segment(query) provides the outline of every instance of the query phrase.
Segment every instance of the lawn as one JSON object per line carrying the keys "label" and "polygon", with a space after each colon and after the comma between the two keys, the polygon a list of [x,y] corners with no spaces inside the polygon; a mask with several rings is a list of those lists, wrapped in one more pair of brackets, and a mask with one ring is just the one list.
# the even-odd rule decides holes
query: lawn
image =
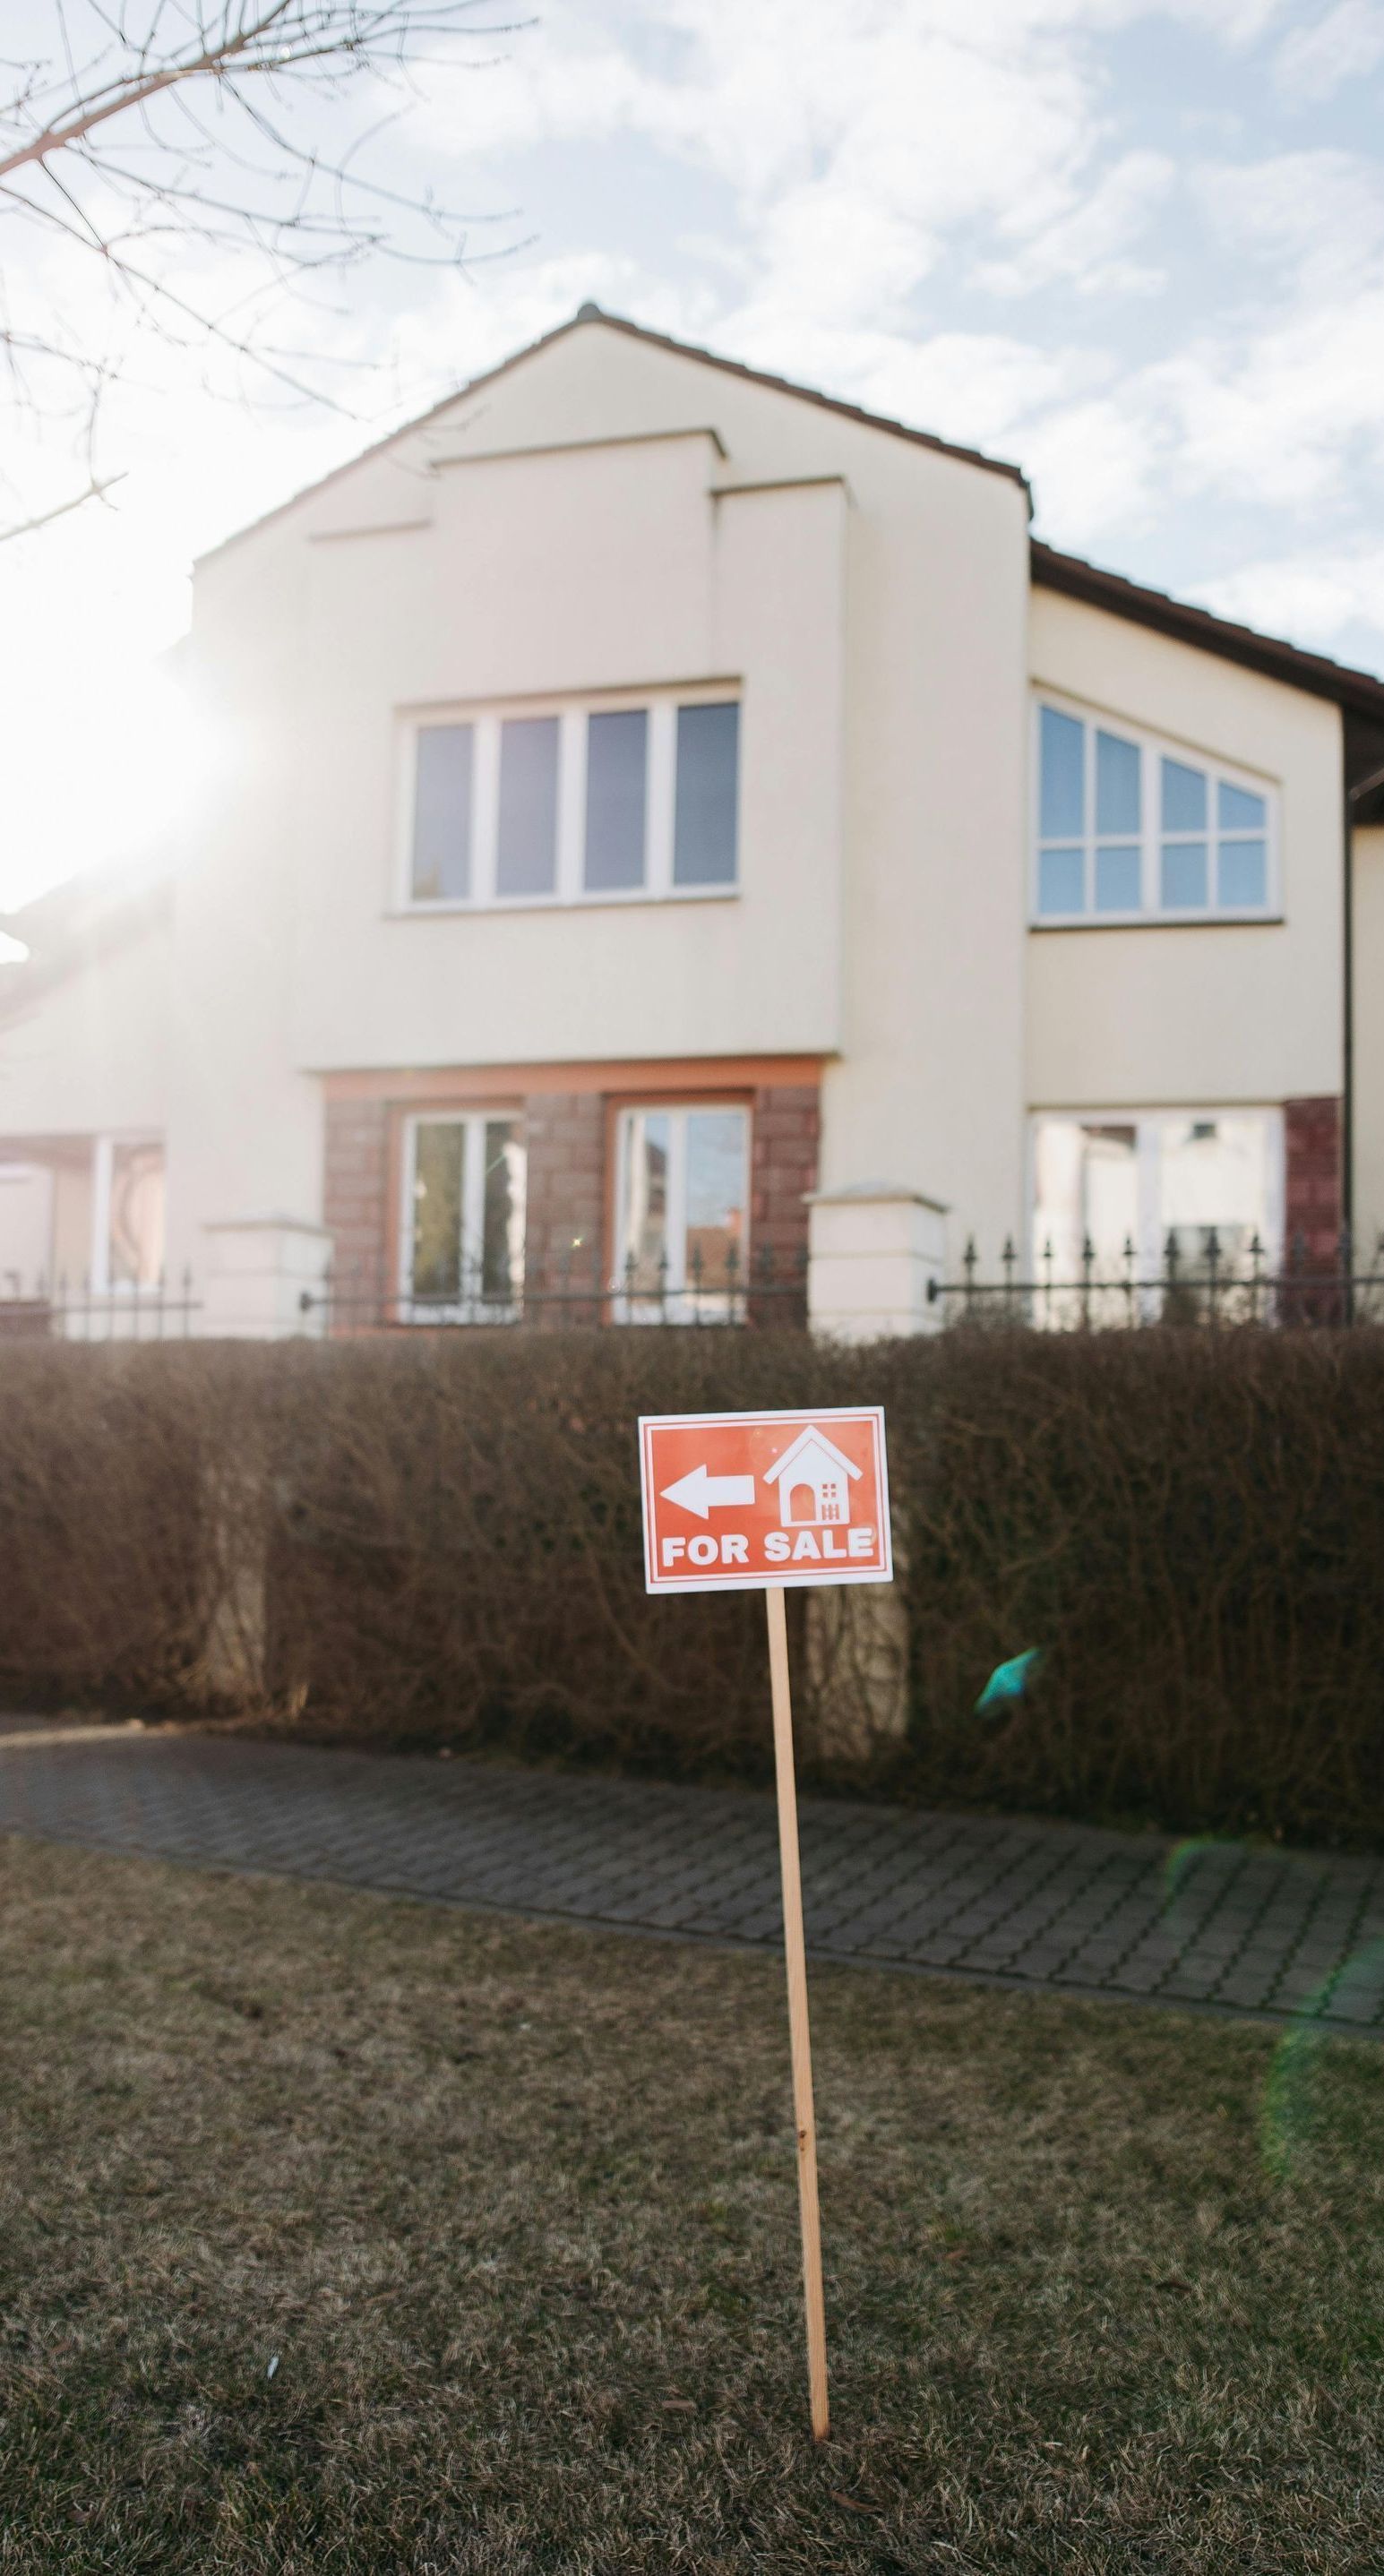
{"label": "lawn", "polygon": [[812,1975],[834,2423],[819,2452],[806,2434],[790,2103],[780,1969],[768,1959],[429,1909],[331,1889],[225,1878],[11,1842],[0,1849],[0,2330],[4,2334],[0,2570],[351,2576],[728,2571],[1214,2572],[1370,2571],[1384,2566],[1384,2051],[1369,2043],[1279,2041],[1258,2027],[838,1969]]}

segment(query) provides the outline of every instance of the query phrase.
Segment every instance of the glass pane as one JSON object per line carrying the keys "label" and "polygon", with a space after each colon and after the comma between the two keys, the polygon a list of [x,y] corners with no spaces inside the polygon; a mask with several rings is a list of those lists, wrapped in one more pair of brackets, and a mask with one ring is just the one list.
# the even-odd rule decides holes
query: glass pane
{"label": "glass pane", "polygon": [[466,724],[422,728],[417,736],[412,861],[412,892],[414,900],[466,900],[471,892],[471,806],[475,729]]}
{"label": "glass pane", "polygon": [[1084,724],[1045,705],[1040,714],[1040,837],[1046,840],[1083,834],[1085,829],[1084,784]]}
{"label": "glass pane", "polygon": [[1093,1280],[1115,1282],[1127,1276],[1123,1249],[1138,1233],[1137,1131],[1134,1124],[1100,1124],[1061,1119],[1042,1119],[1035,1130],[1034,1276],[1061,1284],[1083,1277],[1083,1247],[1088,1238],[1094,1249]]}
{"label": "glass pane", "polygon": [[1038,908],[1040,915],[1079,913],[1085,909],[1084,874],[1084,852],[1079,848],[1044,849],[1040,854]]}
{"label": "glass pane", "polygon": [[1226,908],[1261,907],[1267,902],[1267,845],[1262,839],[1222,843],[1219,854],[1218,871],[1219,877],[1218,900]]}
{"label": "glass pane", "polygon": [[1160,1236],[1163,1244],[1171,1232],[1183,1257],[1204,1268],[1208,1230],[1215,1228],[1219,1252],[1228,1261],[1242,1260],[1255,1233],[1267,1246],[1270,1226],[1271,1128],[1263,1114],[1248,1113],[1195,1121],[1166,1119],[1159,1128],[1158,1193]]}
{"label": "glass pane", "polygon": [[643,709],[594,713],[588,719],[586,820],[584,882],[588,890],[638,889],[644,884],[647,718]]}
{"label": "glass pane", "polygon": [[162,1274],[164,1251],[164,1151],[161,1143],[116,1142],[112,1148],[108,1254],[109,1285],[148,1288],[156,1287]]}
{"label": "glass pane", "polygon": [[645,1294],[657,1294],[665,1283],[670,1112],[633,1110],[625,1113],[622,1165],[623,1186],[619,1246],[619,1282]]}
{"label": "glass pane", "polygon": [[461,1238],[466,1129],[463,1122],[426,1121],[415,1128],[414,1191],[411,1286],[414,1297],[455,1301],[461,1290]]}
{"label": "glass pane", "polygon": [[1138,910],[1140,903],[1140,846],[1126,844],[1098,847],[1096,855],[1096,878],[1095,903],[1097,912],[1130,912]]}
{"label": "glass pane", "polygon": [[1162,828],[1164,832],[1203,832],[1207,827],[1207,778],[1203,772],[1165,757],[1161,762]]}
{"label": "glass pane", "polygon": [[1203,841],[1165,844],[1162,852],[1161,901],[1164,908],[1177,910],[1205,908],[1208,898],[1207,844]]}
{"label": "glass pane", "polygon": [[747,1195],[747,1116],[742,1110],[687,1111],[686,1206],[686,1283],[689,1287],[723,1291],[744,1280]]}
{"label": "glass pane", "polygon": [[517,1119],[487,1120],[484,1125],[483,1243],[481,1249],[481,1292],[483,1299],[508,1304],[515,1300],[523,1280],[526,1158]]}
{"label": "glass pane", "polygon": [[1096,787],[1096,829],[1099,834],[1138,835],[1141,829],[1140,753],[1137,745],[1099,730],[1096,739],[1097,782]]}
{"label": "glass pane", "polygon": [[734,703],[679,707],[677,725],[676,792],[673,878],[677,886],[734,884],[737,871],[738,739],[739,706]]}
{"label": "glass pane", "polygon": [[1267,811],[1265,798],[1220,781],[1217,794],[1217,820],[1220,831],[1263,833],[1266,827]]}
{"label": "glass pane", "polygon": [[501,728],[500,788],[496,886],[500,896],[553,893],[556,881],[556,836],[559,723],[556,717],[505,720]]}

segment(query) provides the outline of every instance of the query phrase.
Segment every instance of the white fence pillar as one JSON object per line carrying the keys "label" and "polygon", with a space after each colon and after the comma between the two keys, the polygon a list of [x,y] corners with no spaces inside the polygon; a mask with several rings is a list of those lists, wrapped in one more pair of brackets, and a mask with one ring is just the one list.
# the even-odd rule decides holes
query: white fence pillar
{"label": "white fence pillar", "polygon": [[809,1323],[813,1330],[840,1340],[857,1341],[937,1330],[943,1321],[943,1302],[929,1302],[929,1281],[941,1282],[945,1263],[945,1205],[914,1190],[882,1183],[864,1183],[809,1194]]}
{"label": "white fence pillar", "polygon": [[[209,1260],[199,1330],[208,1337],[281,1338],[304,1334],[321,1337],[326,1328],[325,1286],[333,1248],[332,1234],[316,1224],[281,1217],[218,1221],[203,1228],[209,1240]],[[304,1294],[314,1301],[304,1308]]]}

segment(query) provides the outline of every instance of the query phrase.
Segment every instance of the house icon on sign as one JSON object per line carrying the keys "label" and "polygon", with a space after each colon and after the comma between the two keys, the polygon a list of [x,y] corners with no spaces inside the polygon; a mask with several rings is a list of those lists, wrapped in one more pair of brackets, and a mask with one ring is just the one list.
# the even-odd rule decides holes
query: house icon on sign
{"label": "house icon on sign", "polygon": [[849,1480],[858,1480],[862,1471],[812,1425],[808,1426],[765,1473],[765,1482],[778,1484],[781,1523],[787,1526],[842,1525],[850,1521]]}

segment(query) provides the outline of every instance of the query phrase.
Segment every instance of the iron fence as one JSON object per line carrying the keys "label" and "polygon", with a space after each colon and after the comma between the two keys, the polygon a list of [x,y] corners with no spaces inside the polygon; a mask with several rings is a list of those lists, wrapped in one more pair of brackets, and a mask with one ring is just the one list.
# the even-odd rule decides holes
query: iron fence
{"label": "iron fence", "polygon": [[178,1280],[100,1287],[87,1278],[72,1281],[63,1275],[51,1280],[41,1276],[27,1284],[18,1272],[0,1272],[0,1339],[88,1341],[159,1341],[190,1336],[202,1303],[195,1294],[190,1270]]}
{"label": "iron fence", "polygon": [[488,1270],[482,1265],[454,1265],[447,1277],[423,1293],[416,1286],[388,1289],[357,1276],[329,1276],[320,1289],[302,1290],[298,1306],[310,1328],[338,1337],[397,1331],[631,1325],[802,1327],[807,1319],[807,1250],[785,1256],[766,1246],[744,1265],[733,1250],[710,1264],[694,1247],[681,1278],[673,1279],[666,1258],[641,1262],[632,1256],[613,1275],[598,1253],[576,1246],[544,1269],[527,1268],[521,1278]]}
{"label": "iron fence", "polygon": [[1384,1323],[1384,1233],[1379,1234],[1362,1264],[1360,1243],[1345,1229],[1328,1246],[1297,1233],[1275,1258],[1256,1232],[1245,1246],[1227,1254],[1216,1227],[1170,1232],[1152,1265],[1128,1236],[1116,1261],[1103,1260],[1089,1235],[1074,1255],[1045,1242],[1031,1262],[1034,1276],[1025,1276],[1013,1238],[1005,1239],[998,1276],[982,1276],[976,1239],[968,1238],[958,1279],[928,1281],[928,1300],[943,1307],[945,1320],[1002,1321],[1053,1330],[1129,1328],[1150,1323],[1334,1327]]}

